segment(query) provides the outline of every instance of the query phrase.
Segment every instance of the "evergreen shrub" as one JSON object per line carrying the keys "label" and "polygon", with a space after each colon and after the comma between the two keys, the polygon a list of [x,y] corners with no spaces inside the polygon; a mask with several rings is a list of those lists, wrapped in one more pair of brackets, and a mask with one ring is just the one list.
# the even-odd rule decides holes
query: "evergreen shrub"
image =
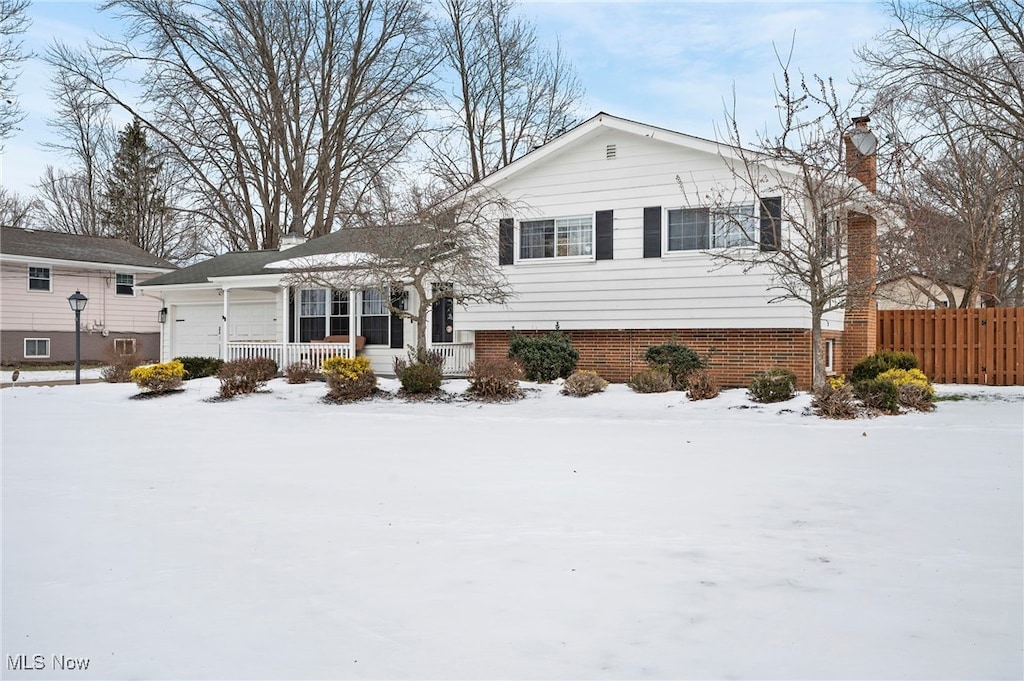
{"label": "evergreen shrub", "polygon": [[199,357],[191,356],[177,358],[175,359],[183,364],[186,373],[185,376],[187,380],[196,379],[211,376],[215,376],[224,362],[220,359],[211,357]]}
{"label": "evergreen shrub", "polygon": [[869,409],[889,414],[895,414],[899,412],[899,389],[892,381],[875,378],[860,381],[853,384],[853,391],[856,397]]}
{"label": "evergreen shrub", "polygon": [[649,347],[645,354],[645,360],[651,368],[660,368],[669,374],[674,389],[685,390],[687,386],[687,378],[692,371],[706,366],[706,362],[693,350],[674,340],[669,343]]}
{"label": "evergreen shrub", "polygon": [[433,364],[423,363],[406,366],[401,375],[400,379],[404,392],[411,394],[426,394],[438,392],[442,382],[442,374],[440,369]]}
{"label": "evergreen shrub", "polygon": [[861,381],[875,378],[880,374],[891,369],[902,369],[907,370],[919,368],[917,357],[913,353],[898,351],[878,351],[857,363],[853,368],[850,375],[850,381],[855,384]]}
{"label": "evergreen shrub", "polygon": [[755,401],[763,403],[771,403],[790,400],[794,397],[797,379],[793,372],[784,368],[773,368],[766,371],[760,372],[755,375],[749,387],[750,396]]}
{"label": "evergreen shrub", "polygon": [[579,352],[573,347],[570,336],[556,330],[540,336],[527,336],[513,332],[510,342],[508,357],[519,361],[522,367],[527,380],[541,382],[549,382],[559,378],[566,378],[574,371],[579,358]]}
{"label": "evergreen shrub", "polygon": [[185,368],[179,360],[173,360],[169,362],[140,366],[132,369],[129,376],[131,381],[144,391],[154,393],[162,393],[177,389],[181,387],[185,373]]}
{"label": "evergreen shrub", "polygon": [[335,400],[348,401],[367,398],[372,395],[377,385],[377,379],[371,367],[369,359],[363,356],[352,358],[337,356],[325,360],[321,366],[321,372],[325,379],[328,387],[328,397]]}

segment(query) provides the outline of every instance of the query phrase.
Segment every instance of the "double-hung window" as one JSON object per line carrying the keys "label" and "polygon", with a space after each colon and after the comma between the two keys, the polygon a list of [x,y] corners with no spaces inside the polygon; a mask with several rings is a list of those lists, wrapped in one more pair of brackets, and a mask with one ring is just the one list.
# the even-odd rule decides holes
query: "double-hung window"
{"label": "double-hung window", "polygon": [[668,222],[667,251],[700,250],[750,246],[754,244],[758,234],[759,227],[754,203],[737,204],[711,210],[707,208],[679,209],[668,210]]}
{"label": "double-hung window", "polygon": [[361,311],[361,333],[366,339],[366,345],[389,345],[389,324],[390,314],[385,297],[386,293],[377,289],[368,289],[363,291]]}
{"label": "double-hung window", "polygon": [[126,274],[118,273],[115,275],[116,279],[116,287],[115,291],[116,295],[134,296],[134,274]]}
{"label": "double-hung window", "polygon": [[520,222],[520,243],[519,256],[520,260],[572,257],[589,257],[593,255],[594,230],[592,216],[573,217],[525,221]]}
{"label": "double-hung window", "polygon": [[299,342],[307,342],[321,340],[326,337],[326,317],[327,289],[300,289],[299,294]]}
{"label": "double-hung window", "polygon": [[31,291],[44,291],[48,292],[52,290],[51,281],[51,270],[47,267],[30,267],[28,269],[28,289]]}
{"label": "double-hung window", "polygon": [[348,291],[333,290],[331,296],[330,335],[349,335],[349,295]]}

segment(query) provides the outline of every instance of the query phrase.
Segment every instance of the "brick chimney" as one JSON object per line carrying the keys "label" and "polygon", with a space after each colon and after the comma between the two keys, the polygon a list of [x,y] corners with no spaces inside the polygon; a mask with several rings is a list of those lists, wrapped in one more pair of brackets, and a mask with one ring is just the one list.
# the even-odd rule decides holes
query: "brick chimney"
{"label": "brick chimney", "polygon": [[[874,293],[877,276],[877,228],[875,218],[866,214],[850,211],[848,215],[847,236],[847,274],[849,286],[846,305],[842,341],[842,372],[849,373],[857,362],[877,350],[877,304]],[[849,176],[861,182],[870,192],[875,193],[877,189],[877,166],[873,140],[868,125],[870,119],[865,116],[853,118],[854,128],[844,135],[844,145],[846,168]],[[864,138],[871,139],[871,144],[864,144]]]}

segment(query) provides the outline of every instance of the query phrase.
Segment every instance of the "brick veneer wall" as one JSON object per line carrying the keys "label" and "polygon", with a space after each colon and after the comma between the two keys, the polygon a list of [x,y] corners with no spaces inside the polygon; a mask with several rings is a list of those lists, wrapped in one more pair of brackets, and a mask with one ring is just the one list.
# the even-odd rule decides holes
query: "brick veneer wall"
{"label": "brick veneer wall", "polygon": [[[783,367],[796,372],[799,388],[808,389],[811,381],[811,354],[810,331],[804,329],[646,329],[642,330],[585,330],[567,331],[580,355],[578,369],[595,371],[605,379],[614,382],[623,382],[636,372],[647,367],[644,356],[648,347],[676,340],[703,355],[714,349],[711,359],[711,370],[722,387],[746,387],[756,372],[775,367]],[[475,354],[477,358],[506,357],[509,349],[510,331],[476,331],[475,336]],[[829,332],[823,335],[839,344],[839,333]],[[519,331],[525,335],[539,335],[549,331]],[[837,346],[835,357],[837,362],[841,355]]]}

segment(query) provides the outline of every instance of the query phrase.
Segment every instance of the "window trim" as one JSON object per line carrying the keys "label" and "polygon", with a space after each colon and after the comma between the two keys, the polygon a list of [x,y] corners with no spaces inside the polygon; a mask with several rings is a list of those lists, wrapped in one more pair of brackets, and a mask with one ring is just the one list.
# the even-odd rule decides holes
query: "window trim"
{"label": "window trim", "polygon": [[[135,273],[116,272],[114,280],[115,286],[115,295],[126,297],[135,297]],[[131,284],[123,284],[118,281],[122,277],[131,277]],[[123,285],[131,291],[128,293],[122,293],[120,290]]]}
{"label": "window trim", "polygon": [[[27,290],[31,292],[53,292],[53,271],[51,267],[35,266],[29,264],[27,271]],[[33,270],[46,270],[46,275],[45,280],[47,283],[47,288],[33,288],[32,281],[41,281],[45,279],[39,276],[33,277]]]}
{"label": "window trim", "polygon": [[[559,262],[590,262],[596,259],[596,214],[592,212],[572,215],[566,215],[550,217],[542,217],[517,220],[515,227],[515,235],[514,252],[516,264],[525,264]],[[584,220],[589,221],[589,254],[563,255],[558,255],[559,241],[559,221]],[[530,257],[523,257],[523,224],[547,222],[551,220],[553,233],[551,246],[552,256]],[[546,251],[548,244],[542,244]]]}
{"label": "window trim", "polygon": [[[51,339],[47,337],[27,337],[23,339],[23,357],[26,359],[46,359],[51,357]],[[46,355],[40,354],[28,355],[28,342],[45,342],[46,346]]]}

